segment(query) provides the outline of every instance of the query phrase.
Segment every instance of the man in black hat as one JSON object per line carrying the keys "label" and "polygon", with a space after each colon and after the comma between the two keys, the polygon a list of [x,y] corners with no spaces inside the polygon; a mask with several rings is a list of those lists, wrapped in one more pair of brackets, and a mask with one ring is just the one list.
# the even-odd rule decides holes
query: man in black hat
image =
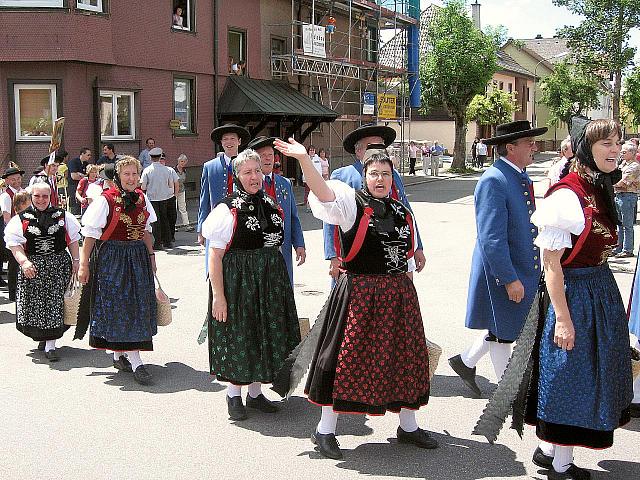
{"label": "man in black hat", "polygon": [[[6,225],[16,213],[13,202],[13,198],[15,194],[21,191],[22,176],[25,172],[14,166],[10,166],[4,173],[1,178],[5,180],[6,186],[6,190],[0,196],[0,208],[2,212],[3,220],[0,224],[0,246],[2,253],[1,262],[3,258],[6,258],[8,263],[8,288],[10,301],[15,301],[18,265],[12,253],[6,247],[4,240],[4,229]],[[0,278],[1,281],[0,285],[4,286],[5,281]]]}
{"label": "man in black hat", "polygon": [[60,157],[54,154],[50,154],[41,159],[40,163],[43,168],[39,171],[36,171],[35,175],[29,180],[29,186],[30,186],[37,182],[44,182],[49,184],[51,188],[51,193],[50,202],[53,207],[59,207],[59,200],[57,182],[57,178],[56,176],[61,159]]}
{"label": "man in black hat", "polygon": [[[203,165],[198,221],[197,226],[198,240],[201,245],[205,245],[204,238],[201,233],[202,224],[216,204],[233,191],[233,179],[231,161],[237,156],[241,146],[247,144],[251,137],[249,132],[244,128],[234,124],[227,124],[216,128],[211,133],[211,140],[216,144],[220,144],[224,151],[219,153],[214,159],[210,160]],[[208,247],[205,253],[205,269],[208,269]]]}
{"label": "man in black hat", "polygon": [[485,140],[486,145],[495,145],[500,157],[480,178],[474,193],[476,214],[477,240],[473,255],[469,286],[466,320],[467,328],[485,330],[472,346],[462,353],[449,359],[450,365],[477,397],[481,392],[475,381],[476,364],[486,353],[490,354],[496,376],[499,381],[511,355],[511,344],[517,337],[521,330],[534,297],[540,278],[540,251],[534,244],[538,229],[531,222],[531,216],[536,208],[532,183],[524,169],[533,162],[536,149],[535,137],[546,132],[547,127],[532,129],[528,121],[517,121],[497,126],[497,137]]}
{"label": "man in black hat", "polygon": [[[387,148],[395,141],[396,131],[387,126],[367,125],[358,128],[345,137],[343,144],[345,151],[356,156],[353,164],[333,171],[330,178],[334,180],[340,180],[357,190],[362,188],[363,176],[363,167],[362,160],[369,145]],[[335,279],[340,275],[340,264],[334,243],[335,225],[324,224],[324,243],[325,259],[331,260],[329,275]],[[394,168],[391,196],[401,202],[411,210],[408,199],[405,193],[402,180],[398,172]],[[419,232],[418,234],[418,244],[414,256],[417,272],[421,271],[425,264],[425,258]]]}

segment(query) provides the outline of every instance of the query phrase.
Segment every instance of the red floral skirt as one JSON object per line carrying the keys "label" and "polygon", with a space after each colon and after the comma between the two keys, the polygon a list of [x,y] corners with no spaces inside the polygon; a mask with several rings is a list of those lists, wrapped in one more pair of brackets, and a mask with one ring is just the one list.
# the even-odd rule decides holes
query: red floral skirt
{"label": "red floral skirt", "polygon": [[311,366],[305,390],[310,401],[322,405],[332,405],[337,412],[382,415],[388,410],[397,412],[402,408],[417,409],[429,402],[429,369],[428,350],[417,295],[413,284],[406,274],[382,275],[362,275],[348,274],[342,276],[331,294],[321,334]]}

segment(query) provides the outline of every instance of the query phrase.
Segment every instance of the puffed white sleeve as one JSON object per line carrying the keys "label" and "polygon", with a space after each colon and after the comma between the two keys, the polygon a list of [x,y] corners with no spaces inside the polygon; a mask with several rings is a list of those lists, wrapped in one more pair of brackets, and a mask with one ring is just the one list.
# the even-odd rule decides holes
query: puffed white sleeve
{"label": "puffed white sleeve", "polygon": [[151,202],[146,194],[144,195],[146,208],[149,213],[149,216],[146,223],[145,230],[151,233],[152,229],[151,224],[157,221],[157,216]]}
{"label": "puffed white sleeve", "polygon": [[221,203],[212,210],[202,224],[202,232],[203,237],[209,240],[209,247],[225,249],[232,238],[234,226],[234,218],[230,210],[226,204]]}
{"label": "puffed white sleeve", "polygon": [[6,246],[9,247],[19,246],[26,243],[26,239],[23,234],[22,223],[19,215],[14,215],[10,220],[5,227],[4,234],[4,238]]}
{"label": "puffed white sleeve", "polygon": [[8,193],[5,192],[0,195],[0,209],[2,213],[11,213],[11,198]]}
{"label": "puffed white sleeve", "polygon": [[93,200],[88,206],[81,219],[82,225],[81,233],[84,237],[88,237],[96,239],[100,239],[108,218],[109,208],[108,203],[105,197],[101,195]]}
{"label": "puffed white sleeve", "polygon": [[539,229],[539,234],[534,243],[540,248],[552,251],[572,247],[571,235],[580,235],[585,227],[585,220],[583,210],[577,195],[569,189],[563,188],[554,192],[547,198],[539,200],[531,220]]}
{"label": "puffed white sleeve", "polygon": [[81,237],[80,232],[81,228],[80,224],[73,214],[69,212],[65,212],[65,227],[69,238],[71,243],[79,241]]}
{"label": "puffed white sleeve", "polygon": [[313,192],[310,192],[309,199],[309,204],[314,216],[326,223],[340,226],[343,232],[350,230],[353,226],[355,222],[357,214],[357,207],[355,197],[355,190],[347,184],[338,180],[330,180],[325,183],[333,192],[335,196],[334,200],[330,202],[321,202]]}

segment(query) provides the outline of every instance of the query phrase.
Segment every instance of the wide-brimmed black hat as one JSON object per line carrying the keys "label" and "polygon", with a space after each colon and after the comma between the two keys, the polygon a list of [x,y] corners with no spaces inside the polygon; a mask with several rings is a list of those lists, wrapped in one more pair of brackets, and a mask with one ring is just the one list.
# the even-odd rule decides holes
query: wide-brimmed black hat
{"label": "wide-brimmed black hat", "polygon": [[101,169],[100,170],[98,175],[100,179],[106,180],[113,181],[115,176],[116,171],[115,170],[115,163],[110,163],[108,164],[104,164],[103,168]]}
{"label": "wide-brimmed black hat", "polygon": [[20,174],[21,175],[25,174],[25,171],[19,169],[14,167],[9,167],[0,178],[5,179],[12,175],[16,174]]}
{"label": "wide-brimmed black hat", "polygon": [[528,137],[533,137],[541,135],[548,131],[548,127],[531,128],[530,122],[525,120],[521,120],[499,125],[498,124],[496,131],[496,136],[491,138],[485,139],[483,143],[487,145],[494,145],[510,143],[518,139]]}
{"label": "wide-brimmed black hat", "polygon": [[[41,159],[40,161],[40,165],[44,167],[45,166],[48,164],[50,158],[50,154]],[[62,161],[63,159],[56,154],[54,157],[54,162],[59,164],[63,162]]]}
{"label": "wide-brimmed black hat", "polygon": [[218,127],[214,129],[211,133],[211,140],[216,143],[221,143],[221,140],[224,134],[231,133],[236,133],[240,139],[241,146],[247,144],[251,138],[249,131],[242,127],[234,124],[227,124]]}
{"label": "wide-brimmed black hat", "polygon": [[247,144],[247,149],[257,150],[264,147],[269,146],[273,147],[273,142],[279,137],[273,137],[259,136],[252,140]]}
{"label": "wide-brimmed black hat", "polygon": [[368,137],[377,136],[382,138],[386,148],[393,143],[396,137],[396,131],[390,127],[379,125],[366,125],[358,128],[353,131],[346,136],[343,142],[343,147],[348,153],[355,154],[355,145],[360,139]]}

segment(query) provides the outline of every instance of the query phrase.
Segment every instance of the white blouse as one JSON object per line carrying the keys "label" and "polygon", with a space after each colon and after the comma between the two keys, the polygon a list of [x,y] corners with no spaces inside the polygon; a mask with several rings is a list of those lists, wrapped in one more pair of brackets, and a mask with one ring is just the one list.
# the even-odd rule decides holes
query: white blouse
{"label": "white blouse", "polygon": [[563,188],[555,191],[548,197],[537,202],[536,210],[531,217],[531,222],[537,226],[540,230],[539,234],[534,243],[542,249],[554,251],[572,247],[571,235],[580,235],[585,227],[585,220],[583,210],[577,195],[569,189]]}
{"label": "white blouse", "polygon": [[[338,180],[329,180],[325,183],[333,192],[335,196],[334,200],[330,202],[321,202],[313,192],[310,192],[308,201],[314,216],[326,223],[338,225],[343,232],[347,232],[354,226],[357,215],[357,206],[355,196],[356,191],[346,183]],[[415,270],[415,261],[412,256],[408,261],[408,270],[411,272]],[[416,231],[415,220],[412,215],[414,237],[413,242],[414,246],[418,245]]]}
{"label": "white blouse", "polygon": [[[5,228],[4,237],[7,247],[19,246],[24,245],[27,241],[23,234],[22,222],[19,215],[14,215],[6,226]],[[74,215],[68,212],[65,212],[65,224],[68,236],[69,236],[71,243],[76,242],[80,240],[80,225]]]}
{"label": "white blouse", "polygon": [[232,238],[233,233],[234,219],[229,207],[223,203],[219,203],[209,214],[202,225],[201,233],[209,242],[209,248],[225,249]]}
{"label": "white blouse", "polygon": [[[102,236],[103,230],[107,223],[109,211],[109,204],[104,196],[100,195],[90,203],[82,217],[82,229],[81,231],[83,236],[98,239]],[[157,218],[155,212],[151,203],[146,195],[144,195],[145,202],[147,211],[150,213],[146,223],[145,230],[152,233],[151,223],[156,222]]]}

